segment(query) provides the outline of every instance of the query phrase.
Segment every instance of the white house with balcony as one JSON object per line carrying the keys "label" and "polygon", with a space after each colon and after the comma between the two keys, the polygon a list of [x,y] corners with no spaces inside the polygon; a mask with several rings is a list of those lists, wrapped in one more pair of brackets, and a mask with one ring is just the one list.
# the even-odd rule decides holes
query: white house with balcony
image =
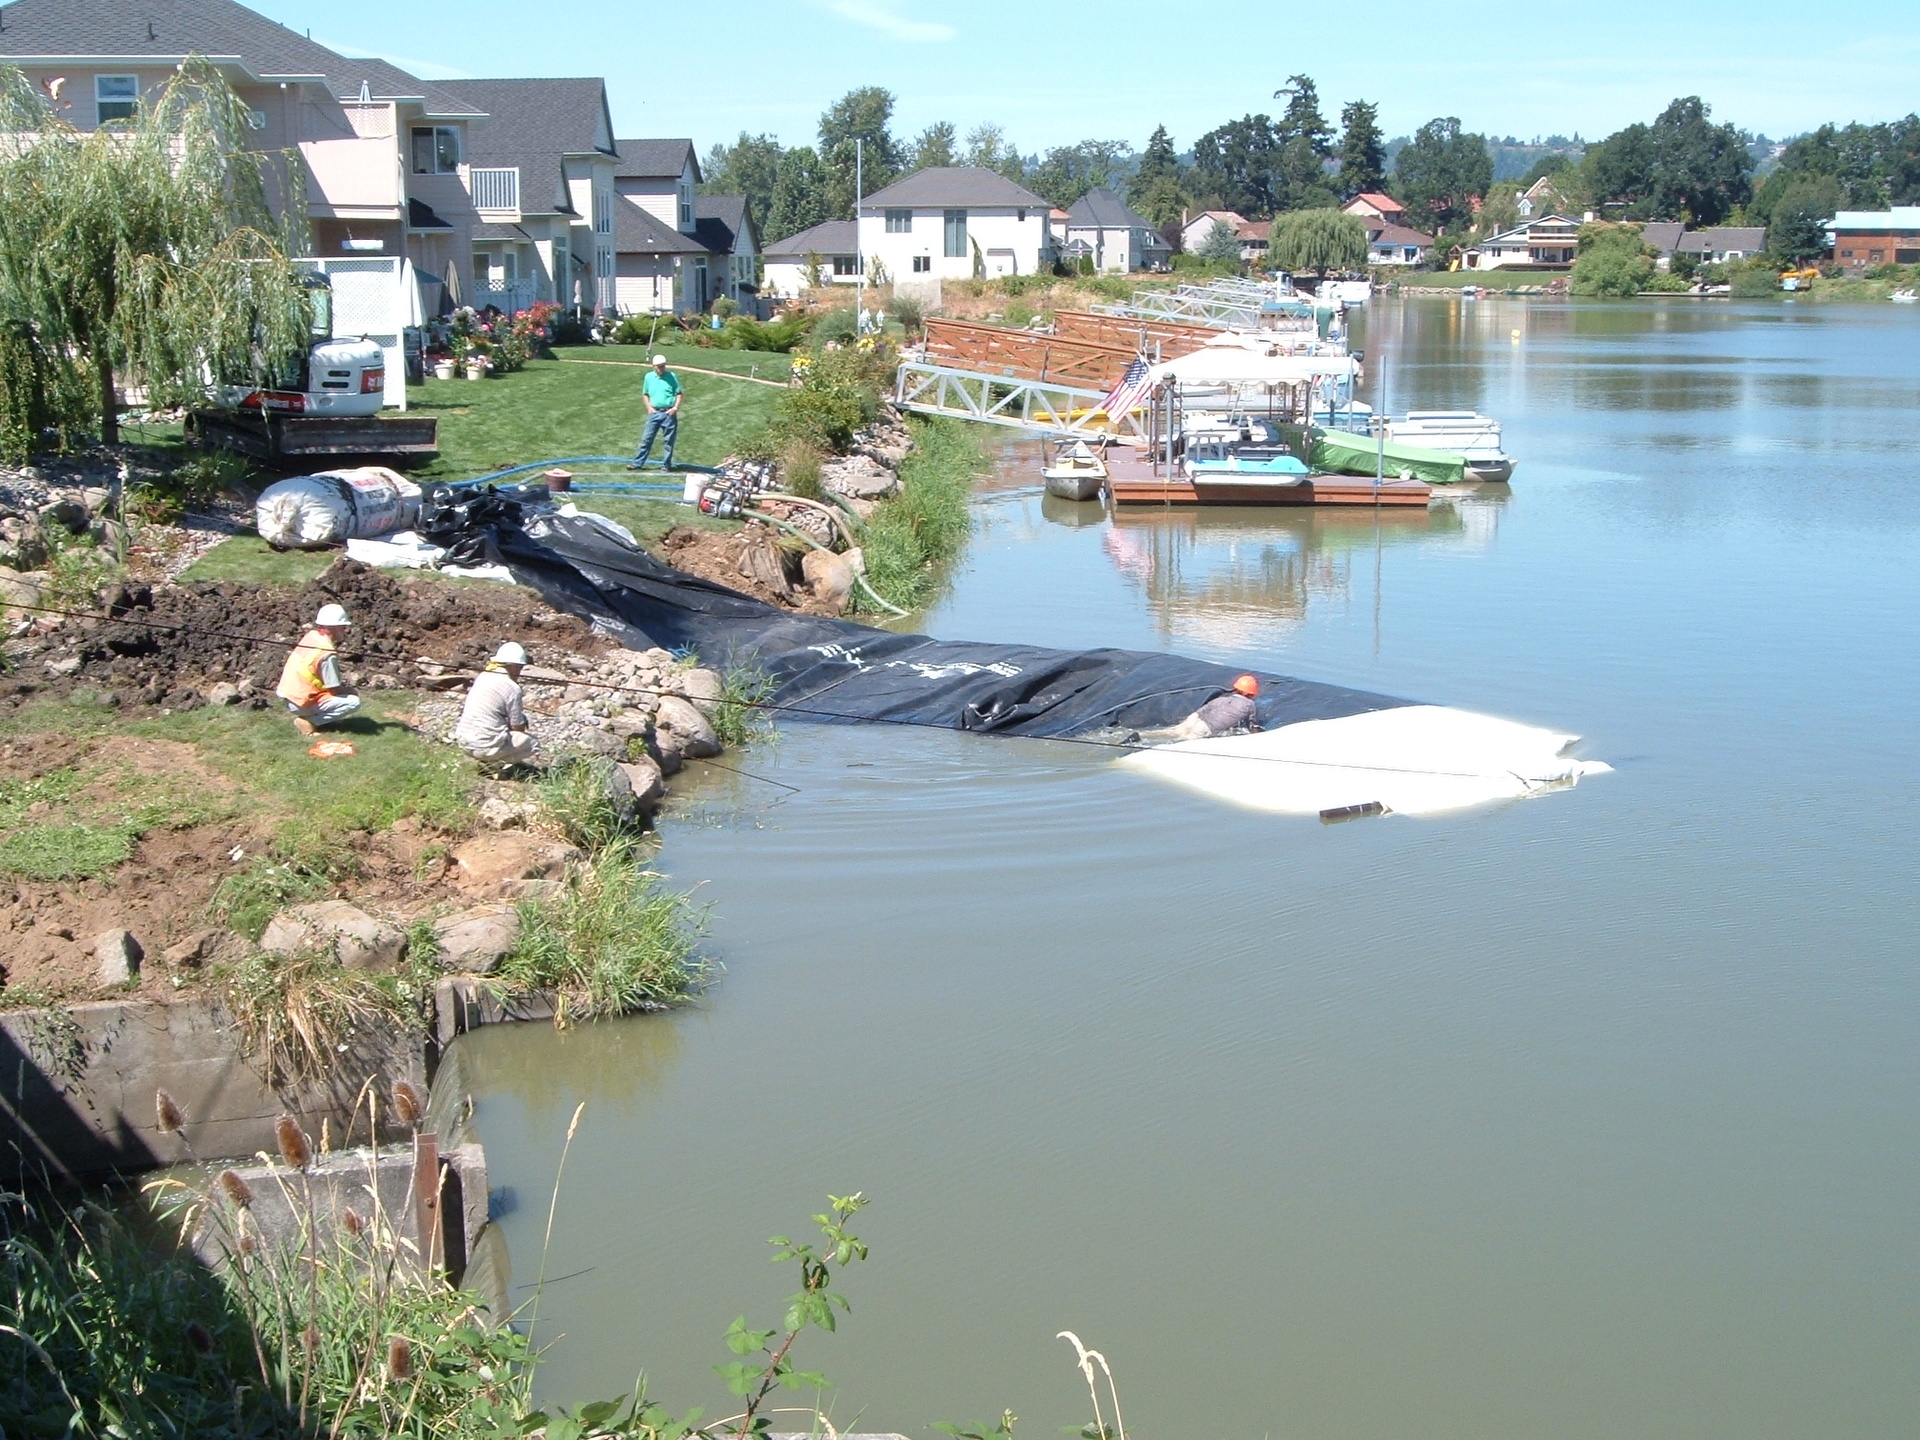
{"label": "white house with balcony", "polygon": [[468,303],[514,312],[542,299],[593,313],[615,308],[617,153],[603,81],[595,78],[452,80],[443,87],[486,114],[468,127],[466,179],[477,221],[471,243],[472,290]]}
{"label": "white house with balcony", "polygon": [[1051,265],[1055,251],[1047,201],[992,170],[978,167],[939,167],[920,170],[864,199],[857,218],[859,246],[871,280],[900,287],[935,286],[940,280],[1034,274]]}
{"label": "white house with balcony", "polygon": [[1555,214],[1531,220],[1518,227],[1492,235],[1465,251],[1465,268],[1485,270],[1522,268],[1545,269],[1569,269],[1576,258],[1581,222]]}

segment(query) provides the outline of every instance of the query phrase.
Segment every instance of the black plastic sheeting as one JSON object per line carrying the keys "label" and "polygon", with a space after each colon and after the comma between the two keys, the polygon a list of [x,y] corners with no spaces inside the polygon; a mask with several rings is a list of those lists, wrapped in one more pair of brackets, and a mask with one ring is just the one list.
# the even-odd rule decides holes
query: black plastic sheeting
{"label": "black plastic sheeting", "polygon": [[[524,530],[502,523],[495,532],[499,550],[517,579],[539,590],[553,607],[581,616],[632,648],[692,649],[708,664],[756,663],[776,684],[769,703],[792,717],[824,721],[900,723],[1039,737],[1076,736],[1102,728],[1149,729],[1178,723],[1209,699],[1228,691],[1240,670],[1170,654],[1109,649],[1075,652],[1028,646],[939,640],[826,617],[798,615],[667,566],[588,518],[529,514]],[[1410,701],[1258,671],[1262,684],[1260,719],[1264,728],[1398,707]]]}

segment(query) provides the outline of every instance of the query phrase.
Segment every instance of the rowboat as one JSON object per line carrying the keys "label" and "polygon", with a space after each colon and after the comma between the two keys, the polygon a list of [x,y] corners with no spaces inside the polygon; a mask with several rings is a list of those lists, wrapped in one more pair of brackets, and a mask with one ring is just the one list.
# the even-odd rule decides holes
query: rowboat
{"label": "rowboat", "polygon": [[1043,479],[1047,493],[1061,499],[1076,501],[1087,501],[1097,498],[1108,477],[1108,469],[1104,461],[1083,440],[1075,439],[1059,443],[1054,458],[1043,469]]}

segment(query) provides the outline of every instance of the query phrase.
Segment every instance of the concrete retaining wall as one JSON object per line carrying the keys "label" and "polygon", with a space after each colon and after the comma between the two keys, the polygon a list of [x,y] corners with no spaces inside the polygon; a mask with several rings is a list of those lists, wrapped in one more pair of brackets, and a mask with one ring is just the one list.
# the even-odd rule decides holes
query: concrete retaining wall
{"label": "concrete retaining wall", "polygon": [[[324,1132],[333,1148],[368,1140],[366,1111],[354,1112],[363,1087],[372,1080],[384,1094],[401,1078],[426,1087],[422,1035],[400,1027],[363,1029],[326,1081],[287,1087],[272,1087],[242,1052],[237,1030],[221,1004],[200,998],[170,1004],[137,1001],[84,1003],[71,1008],[0,1013],[0,1172],[12,1178],[80,1178],[144,1170],[182,1160],[249,1156],[274,1147],[274,1123],[281,1114],[293,1114],[317,1141]],[[186,1116],[185,1137],[160,1133],[156,1116],[156,1090],[166,1089]],[[398,1130],[379,1136],[382,1141],[402,1138]]]}

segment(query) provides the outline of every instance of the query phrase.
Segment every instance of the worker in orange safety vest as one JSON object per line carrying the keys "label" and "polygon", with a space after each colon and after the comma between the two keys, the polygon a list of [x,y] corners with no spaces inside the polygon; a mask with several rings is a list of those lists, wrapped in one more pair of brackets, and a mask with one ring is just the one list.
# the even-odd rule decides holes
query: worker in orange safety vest
{"label": "worker in orange safety vest", "polygon": [[312,735],[318,729],[337,724],[361,708],[361,698],[344,683],[338,667],[337,648],[351,624],[343,607],[330,603],[319,610],[313,626],[287,657],[276,693],[286,702],[301,735]]}

